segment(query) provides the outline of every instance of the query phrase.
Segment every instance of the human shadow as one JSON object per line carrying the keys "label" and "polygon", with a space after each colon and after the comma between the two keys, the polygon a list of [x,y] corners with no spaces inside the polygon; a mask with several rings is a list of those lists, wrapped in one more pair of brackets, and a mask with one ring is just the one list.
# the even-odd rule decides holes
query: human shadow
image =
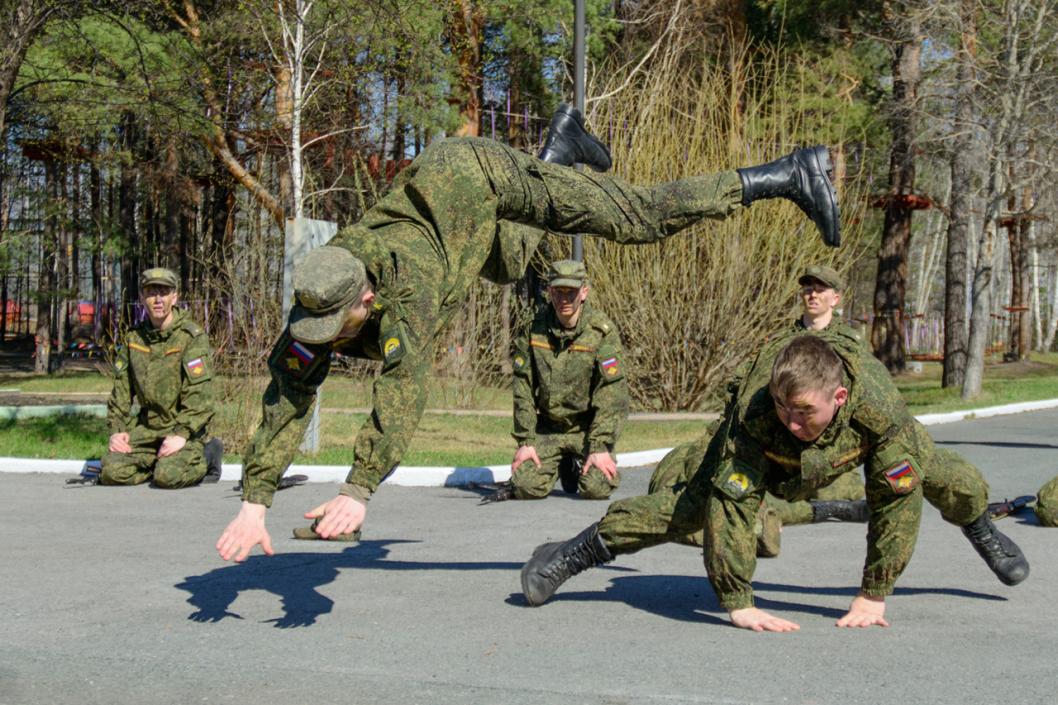
{"label": "human shadow", "polygon": [[[551,598],[551,602],[603,602],[622,603],[634,608],[676,621],[729,625],[726,611],[719,603],[706,576],[666,575],[634,575],[614,578],[602,592],[560,592]],[[785,599],[777,599],[772,593],[796,595],[846,596],[851,601],[859,591],[856,586],[803,586],[754,581],[755,605],[765,610],[801,613],[838,619],[845,614],[847,610]],[[899,587],[895,591],[896,595],[936,594],[962,598],[995,601],[1006,601],[1004,597],[955,588],[931,588]],[[527,606],[523,594],[512,594],[505,600],[509,605]]]}
{"label": "human shadow", "polygon": [[1042,443],[978,440],[967,441],[953,440],[934,440],[934,444],[944,446],[951,445],[955,446],[960,445],[986,446],[1004,448],[1022,448],[1031,449],[1035,448],[1044,449],[1053,449],[1058,448],[1058,445]]}
{"label": "human shadow", "polygon": [[197,609],[189,615],[188,620],[213,624],[227,618],[242,619],[241,615],[231,611],[230,607],[242,591],[263,590],[279,596],[283,611],[282,616],[269,620],[278,628],[306,627],[315,624],[319,617],[331,612],[334,601],[319,592],[317,588],[334,581],[342,569],[399,570],[455,570],[462,571],[519,569],[522,563],[506,562],[421,562],[389,560],[390,546],[419,541],[399,540],[374,540],[361,542],[338,553],[285,553],[270,557],[261,555],[252,556],[240,564],[224,566],[200,575],[187,577],[174,587],[191,593],[187,602]]}

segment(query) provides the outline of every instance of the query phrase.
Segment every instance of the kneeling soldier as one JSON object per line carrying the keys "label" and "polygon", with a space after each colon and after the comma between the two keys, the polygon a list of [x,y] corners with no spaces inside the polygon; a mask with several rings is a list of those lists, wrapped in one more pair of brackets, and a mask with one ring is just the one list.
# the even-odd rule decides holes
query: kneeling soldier
{"label": "kneeling soldier", "polygon": [[589,499],[607,499],[620,482],[613,453],[621,427],[628,414],[628,391],[621,364],[622,353],[620,339],[613,322],[587,302],[590,287],[584,263],[566,259],[551,264],[548,280],[549,305],[541,306],[530,326],[517,339],[513,358],[514,436],[519,445],[511,465],[512,481],[483,501],[545,498],[559,479],[565,492]]}
{"label": "kneeling soldier", "polygon": [[[204,451],[208,423],[214,414],[211,391],[212,368],[208,338],[202,328],[183,311],[174,307],[178,299],[178,279],[171,270],[154,267],[143,272],[140,278],[141,301],[147,313],[148,320],[129,332],[117,355],[114,386],[108,403],[109,451],[102,460],[100,483],[107,485],[135,485],[152,478],[155,487],[176,489],[201,483],[207,473],[207,454],[213,482],[220,477],[221,446],[218,439],[212,440]],[[130,416],[134,399],[139,405],[138,415]]]}

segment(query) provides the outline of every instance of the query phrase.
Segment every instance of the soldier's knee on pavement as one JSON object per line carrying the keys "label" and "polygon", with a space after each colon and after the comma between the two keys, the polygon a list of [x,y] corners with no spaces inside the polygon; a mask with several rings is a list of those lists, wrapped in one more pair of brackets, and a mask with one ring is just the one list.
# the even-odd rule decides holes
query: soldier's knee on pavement
{"label": "soldier's knee on pavement", "polygon": [[133,464],[125,462],[120,462],[120,459],[111,459],[110,454],[103,459],[99,478],[100,484],[107,485],[132,485],[144,483],[149,477],[148,473],[143,473]]}

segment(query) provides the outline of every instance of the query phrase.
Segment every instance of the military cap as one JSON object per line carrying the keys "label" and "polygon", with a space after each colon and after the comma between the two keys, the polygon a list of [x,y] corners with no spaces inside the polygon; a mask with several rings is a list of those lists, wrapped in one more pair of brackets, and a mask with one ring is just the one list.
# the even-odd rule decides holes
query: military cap
{"label": "military cap", "polygon": [[812,280],[816,280],[838,291],[844,290],[845,286],[844,280],[838,272],[829,266],[813,264],[808,266],[798,280],[798,284],[805,284]]}
{"label": "military cap", "polygon": [[583,286],[587,279],[587,274],[585,266],[583,262],[572,260],[560,260],[551,264],[548,275],[548,285],[554,287],[566,287],[579,288]]}
{"label": "military cap", "polygon": [[140,275],[140,288],[142,289],[150,285],[160,285],[169,287],[173,289],[177,289],[179,285],[179,280],[176,274],[167,268],[155,267],[143,271]]}
{"label": "military cap", "polygon": [[293,278],[294,302],[290,316],[290,333],[296,340],[312,344],[328,342],[336,338],[344,323],[347,309],[362,291],[367,281],[364,263],[344,248],[325,245],[312,250],[296,265]]}

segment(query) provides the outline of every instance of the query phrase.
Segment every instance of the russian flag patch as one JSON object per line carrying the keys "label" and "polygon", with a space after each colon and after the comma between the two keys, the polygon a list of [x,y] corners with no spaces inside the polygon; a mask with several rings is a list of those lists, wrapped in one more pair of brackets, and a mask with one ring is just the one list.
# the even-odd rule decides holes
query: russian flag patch
{"label": "russian flag patch", "polygon": [[613,376],[617,374],[619,370],[618,365],[618,361],[616,357],[611,357],[600,362],[600,365],[603,371],[609,376]]}
{"label": "russian flag patch", "polygon": [[886,470],[884,474],[887,482],[896,494],[906,494],[911,492],[919,483],[919,478],[914,468],[909,460],[905,459]]}
{"label": "russian flag patch", "polygon": [[314,359],[315,355],[298,341],[293,341],[289,348],[290,352],[300,360],[302,364],[307,365]]}

